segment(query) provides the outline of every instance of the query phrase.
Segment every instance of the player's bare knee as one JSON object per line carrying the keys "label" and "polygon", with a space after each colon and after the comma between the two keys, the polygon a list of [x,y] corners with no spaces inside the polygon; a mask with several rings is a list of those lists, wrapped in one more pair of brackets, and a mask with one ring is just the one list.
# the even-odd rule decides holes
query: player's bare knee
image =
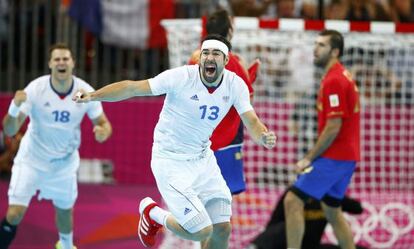
{"label": "player's bare knee", "polygon": [[210,237],[213,233],[213,226],[211,225],[204,228],[197,232],[193,233],[192,234],[193,240],[198,241],[203,241]]}
{"label": "player's bare knee", "polygon": [[292,212],[300,210],[303,208],[303,204],[300,198],[295,195],[294,193],[290,192],[288,192],[285,197],[283,202],[284,204],[285,210],[291,211]]}
{"label": "player's bare knee", "polygon": [[224,239],[228,239],[230,236],[232,227],[231,226],[230,222],[225,222],[223,223],[214,224],[213,227],[213,236],[217,238]]}
{"label": "player's bare knee", "polygon": [[338,206],[330,206],[323,202],[322,201],[321,205],[324,212],[326,218],[330,224],[334,225],[338,222],[339,222],[342,217],[343,219],[341,208]]}
{"label": "player's bare knee", "polygon": [[13,205],[12,205],[8,208],[6,217],[8,222],[13,225],[18,225],[21,221],[22,220],[27,208],[28,207]]}
{"label": "player's bare knee", "polygon": [[340,221],[341,217],[341,212],[339,208],[330,208],[328,209],[324,209],[325,216],[328,221],[331,225],[335,225],[336,223]]}

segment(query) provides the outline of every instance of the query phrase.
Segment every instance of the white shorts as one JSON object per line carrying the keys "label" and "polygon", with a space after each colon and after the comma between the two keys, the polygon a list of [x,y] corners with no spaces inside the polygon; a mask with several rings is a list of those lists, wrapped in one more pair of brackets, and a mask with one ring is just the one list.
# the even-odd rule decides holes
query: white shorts
{"label": "white shorts", "polygon": [[36,166],[37,162],[27,160],[15,162],[12,168],[12,175],[8,191],[9,205],[20,205],[28,207],[31,199],[36,193],[39,190],[38,200],[45,199],[51,200],[56,207],[63,209],[68,209],[72,208],[77,198],[78,193],[77,188],[77,178],[76,171],[79,165],[79,156],[72,156],[72,157],[65,159],[52,162],[45,162],[43,166],[47,166],[47,169],[37,168]]}
{"label": "white shorts", "polygon": [[[208,213],[205,207],[208,201],[218,198],[226,200],[231,205],[232,196],[220,171],[213,153],[210,151],[203,159],[188,161],[168,159],[166,158],[152,157],[151,167],[157,183],[158,188],[169,210],[175,217],[182,226],[198,215]],[[230,218],[231,214],[231,208],[223,209],[224,214],[214,214],[218,216],[223,215]],[[214,217],[210,217],[210,224],[218,219]]]}

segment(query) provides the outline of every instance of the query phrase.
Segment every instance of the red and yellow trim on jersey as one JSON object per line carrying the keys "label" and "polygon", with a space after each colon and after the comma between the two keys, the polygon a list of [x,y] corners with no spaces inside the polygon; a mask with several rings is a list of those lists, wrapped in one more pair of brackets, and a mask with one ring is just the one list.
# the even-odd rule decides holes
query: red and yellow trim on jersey
{"label": "red and yellow trim on jersey", "polygon": [[344,114],[344,112],[342,111],[337,111],[335,112],[331,112],[327,114],[327,117],[338,116],[343,116]]}

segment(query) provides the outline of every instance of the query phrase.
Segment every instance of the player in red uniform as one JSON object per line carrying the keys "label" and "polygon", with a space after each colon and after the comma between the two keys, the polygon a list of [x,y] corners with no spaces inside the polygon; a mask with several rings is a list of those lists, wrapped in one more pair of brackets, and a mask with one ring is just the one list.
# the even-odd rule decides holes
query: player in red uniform
{"label": "player in red uniform", "polygon": [[[234,107],[233,107],[214,131],[210,139],[212,143],[211,147],[214,152],[222,174],[232,194],[237,194],[243,192],[246,188],[243,171],[242,149],[243,135],[243,126],[239,116]],[[231,40],[233,33],[233,27],[231,18],[226,10],[217,10],[208,17],[205,23],[205,30],[207,34],[218,34]],[[247,71],[242,58],[230,52],[229,53],[229,62],[225,68],[235,73],[242,78],[248,87],[251,98],[253,95],[252,83],[255,79],[259,64],[257,59]],[[188,64],[194,64],[198,63],[200,50],[196,50],[193,54]]]}
{"label": "player in red uniform", "polygon": [[355,170],[356,163],[360,158],[360,106],[358,89],[350,74],[338,60],[343,53],[344,42],[343,37],[339,32],[332,30],[325,30],[320,33],[315,42],[314,55],[314,64],[325,69],[325,75],[321,83],[317,101],[318,121],[318,138],[314,147],[310,149],[304,158],[297,162],[296,166],[299,173],[299,176],[293,187],[284,200],[288,249],[300,249],[304,233],[304,205],[309,198],[320,199],[327,221],[332,225],[335,234],[342,249],[355,249],[351,230],[342,213],[340,205]]}

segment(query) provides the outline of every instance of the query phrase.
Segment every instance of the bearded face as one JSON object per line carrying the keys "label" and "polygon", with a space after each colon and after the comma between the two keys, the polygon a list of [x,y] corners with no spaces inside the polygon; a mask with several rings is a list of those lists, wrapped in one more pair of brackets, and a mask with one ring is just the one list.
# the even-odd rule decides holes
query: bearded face
{"label": "bearded face", "polygon": [[314,49],[314,64],[315,66],[324,68],[332,58],[332,49],[330,43],[330,37],[328,36],[320,36],[316,39]]}
{"label": "bearded face", "polygon": [[220,78],[223,72],[225,66],[226,60],[224,53],[217,49],[205,49],[201,51],[200,62],[200,71],[202,78],[205,82],[204,83],[212,84],[217,82]]}

